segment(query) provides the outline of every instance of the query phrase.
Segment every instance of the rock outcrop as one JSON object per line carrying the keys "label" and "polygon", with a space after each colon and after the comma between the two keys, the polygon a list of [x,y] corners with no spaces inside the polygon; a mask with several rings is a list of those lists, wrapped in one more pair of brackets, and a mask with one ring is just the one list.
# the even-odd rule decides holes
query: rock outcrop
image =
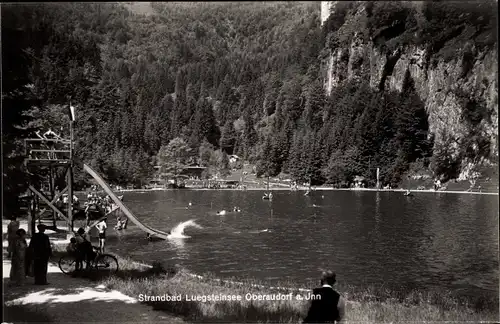
{"label": "rock outcrop", "polygon": [[[447,50],[453,54],[447,55],[430,52],[429,46],[408,44],[395,46],[389,50],[371,37],[359,36],[367,19],[367,7],[363,4],[350,9],[346,22],[335,32],[340,35],[351,34],[348,45],[327,44],[323,69],[326,93],[330,93],[333,89],[348,81],[363,79],[368,82],[372,88],[381,91],[402,91],[410,78],[413,82],[415,89],[425,104],[426,111],[428,112],[430,133],[434,136],[435,145],[454,145],[458,153],[461,140],[468,135],[467,126],[463,119],[463,113],[467,105],[475,105],[486,112],[486,116],[476,125],[481,136],[489,139],[491,156],[498,156],[498,90],[497,77],[498,73],[497,48],[491,49],[477,48],[474,43],[461,35],[465,41],[461,45],[463,50],[453,52],[453,48]],[[336,8],[337,1],[322,4],[322,24]],[[458,30],[457,35],[467,33],[467,27]],[[464,170],[469,169],[470,161],[463,161]],[[446,142],[450,137],[454,139],[453,143]],[[417,6],[414,2],[409,6]]]}

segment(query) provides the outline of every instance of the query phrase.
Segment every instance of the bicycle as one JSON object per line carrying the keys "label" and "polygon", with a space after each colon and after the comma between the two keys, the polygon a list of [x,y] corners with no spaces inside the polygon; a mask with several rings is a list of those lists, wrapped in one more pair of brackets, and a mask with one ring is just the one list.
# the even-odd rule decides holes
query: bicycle
{"label": "bicycle", "polygon": [[[96,254],[95,258],[89,261],[91,265],[87,264],[86,270],[107,271],[107,275],[115,274],[118,270],[118,261],[116,257],[110,254],[101,254],[99,248],[93,246],[93,249]],[[60,257],[58,264],[60,269],[64,274],[71,275],[76,271],[77,258],[74,254],[70,254]],[[82,262],[82,266],[85,261],[84,259]]]}

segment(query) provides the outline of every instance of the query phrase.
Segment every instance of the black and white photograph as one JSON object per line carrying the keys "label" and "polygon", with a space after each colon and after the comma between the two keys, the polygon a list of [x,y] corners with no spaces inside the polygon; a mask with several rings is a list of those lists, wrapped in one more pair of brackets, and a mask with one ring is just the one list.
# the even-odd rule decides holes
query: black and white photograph
{"label": "black and white photograph", "polygon": [[425,0],[419,1],[1,2],[0,71],[1,100],[3,323],[433,323],[495,323],[500,321],[498,102],[498,0]]}

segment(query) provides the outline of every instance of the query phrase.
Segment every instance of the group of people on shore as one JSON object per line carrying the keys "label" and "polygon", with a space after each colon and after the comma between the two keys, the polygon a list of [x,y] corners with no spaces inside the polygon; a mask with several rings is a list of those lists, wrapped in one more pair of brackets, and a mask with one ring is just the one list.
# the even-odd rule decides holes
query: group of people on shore
{"label": "group of people on shore", "polygon": [[47,281],[48,263],[49,259],[52,255],[52,250],[49,238],[45,233],[45,227],[42,223],[37,226],[38,232],[33,234],[28,245],[26,238],[26,231],[20,227],[19,221],[14,216],[7,227],[8,243],[8,256],[11,260],[10,280],[16,285],[20,286],[24,284],[27,276],[34,277],[34,283],[37,285],[48,285]]}
{"label": "group of people on shore", "polygon": [[[86,224],[86,228],[80,228],[77,232],[74,239],[67,247],[68,252],[73,251],[76,255],[79,261],[87,260],[94,258],[95,256],[92,246],[90,243],[90,222],[93,218],[99,220],[95,226],[98,231],[99,247],[99,251],[103,254],[105,250],[106,232],[108,227],[107,222],[107,216],[116,211],[116,224],[114,228],[116,230],[126,229],[128,222],[128,218],[122,215],[122,213],[118,211],[119,207],[113,201],[109,195],[102,197],[96,194],[97,189],[94,185],[91,189],[92,190],[87,196],[87,202],[83,205],[85,206]],[[119,196],[120,201],[123,201],[123,196]]]}
{"label": "group of people on shore", "polygon": [[[52,251],[49,238],[45,233],[45,226],[41,224],[37,226],[38,232],[33,235],[29,245],[26,240],[26,231],[20,227],[19,221],[14,217],[8,225],[8,255],[11,259],[11,264],[10,279],[14,284],[19,286],[24,284],[27,276],[33,276],[36,285],[47,285],[48,260],[52,255]],[[336,274],[330,271],[326,271],[322,273],[321,283],[321,287],[313,289],[313,295],[318,297],[312,299],[307,314],[302,323],[339,323],[345,316],[345,300],[333,287],[336,282]],[[82,228],[80,228],[67,246],[67,252],[74,255],[77,261],[74,276],[78,275],[83,268],[83,262],[85,261],[88,268],[92,261],[97,255],[90,241],[89,233]],[[105,231],[107,227],[105,220],[103,220],[98,231]],[[104,253],[104,244],[101,245],[101,236],[99,236],[100,242],[101,253]]]}
{"label": "group of people on shore", "polygon": [[[82,263],[85,261],[87,271],[91,264],[91,262],[97,257],[97,252],[92,244],[89,232],[83,228],[79,228],[74,237],[71,238],[69,243],[66,248],[67,252],[75,257],[76,262],[75,269],[73,276],[77,276],[84,268]],[[107,221],[103,220],[96,225],[99,231],[99,251],[104,254],[105,232],[107,227],[106,222]]]}
{"label": "group of people on shore", "polygon": [[[109,195],[103,197],[99,196],[96,192],[90,192],[87,196],[87,201],[84,205],[85,207],[86,225],[89,226],[92,219],[98,219],[102,217],[110,214],[118,209],[118,207],[113,201]],[[123,216],[121,212],[116,212],[116,220],[117,222],[114,228],[115,230],[119,230],[126,229],[128,222],[128,218]],[[119,196],[120,201],[123,201],[123,196]]]}
{"label": "group of people on shore", "polygon": [[[48,236],[45,234],[46,226],[42,224],[37,225],[38,232],[34,233],[28,245],[26,238],[26,229],[20,228],[20,224],[16,217],[13,217],[7,227],[8,251],[8,258],[11,258],[11,264],[10,279],[16,285],[24,285],[27,276],[32,276],[35,280],[35,284],[44,285],[48,284],[47,279],[48,263],[49,259],[52,255],[52,249]],[[75,235],[70,241],[67,247],[67,251],[75,255],[77,262],[76,271],[83,269],[84,260],[89,265],[91,260],[97,256],[91,243],[90,234],[90,228],[89,223],[92,218],[91,213],[98,212],[99,221],[95,226],[98,232],[99,244],[99,251],[104,254],[107,226],[107,215],[118,208],[112,202],[109,196],[102,198],[95,195],[89,195],[89,199],[86,203],[86,224],[85,228],[79,228]],[[118,212],[116,229],[121,229],[126,228],[128,219]]]}

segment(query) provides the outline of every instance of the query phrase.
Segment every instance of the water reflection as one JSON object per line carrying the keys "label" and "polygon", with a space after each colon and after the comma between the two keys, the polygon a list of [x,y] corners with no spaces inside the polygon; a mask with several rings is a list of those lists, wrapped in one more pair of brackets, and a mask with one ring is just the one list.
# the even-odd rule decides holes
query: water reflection
{"label": "water reflection", "polygon": [[177,254],[178,254],[184,258],[187,258],[188,254],[187,255],[187,251],[185,248],[185,239],[181,238],[172,238],[167,241],[176,249]]}
{"label": "water reflection", "polygon": [[[485,210],[486,205],[479,206],[474,201],[482,197],[471,195],[449,195],[441,194],[440,200],[430,200],[429,206],[431,210],[431,216],[425,226],[425,233],[430,241],[425,248],[421,249],[420,253],[426,263],[429,277],[439,277],[448,287],[459,288],[466,286],[492,290],[498,281],[495,270],[498,266],[498,249],[494,247],[495,243],[498,247],[498,225],[494,225],[494,219],[489,210]],[[448,206],[448,213],[440,212],[444,206]]]}

